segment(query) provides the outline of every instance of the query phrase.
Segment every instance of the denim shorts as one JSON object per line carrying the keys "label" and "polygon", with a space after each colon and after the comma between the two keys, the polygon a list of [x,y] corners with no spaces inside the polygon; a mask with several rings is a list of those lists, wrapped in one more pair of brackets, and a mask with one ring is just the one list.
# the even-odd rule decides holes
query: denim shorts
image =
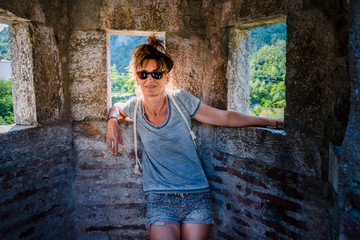
{"label": "denim shorts", "polygon": [[166,194],[148,193],[146,197],[147,201],[146,227],[147,229],[152,225],[165,225],[165,223],[175,223],[179,225],[186,223],[196,223],[213,224],[213,213],[211,197],[210,192],[203,192],[201,193],[191,193],[186,197],[184,198],[176,196],[170,196]]}

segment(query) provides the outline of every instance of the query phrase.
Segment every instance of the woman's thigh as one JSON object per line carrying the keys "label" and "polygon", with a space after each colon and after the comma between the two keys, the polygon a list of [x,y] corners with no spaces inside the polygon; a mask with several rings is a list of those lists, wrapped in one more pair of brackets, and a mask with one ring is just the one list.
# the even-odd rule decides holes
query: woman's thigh
{"label": "woman's thigh", "polygon": [[174,223],[166,223],[163,225],[151,225],[149,229],[150,238],[153,240],[180,240],[180,227],[178,224]]}
{"label": "woman's thigh", "polygon": [[211,225],[212,224],[193,223],[183,223],[181,227],[181,240],[206,240],[208,237],[210,231]]}

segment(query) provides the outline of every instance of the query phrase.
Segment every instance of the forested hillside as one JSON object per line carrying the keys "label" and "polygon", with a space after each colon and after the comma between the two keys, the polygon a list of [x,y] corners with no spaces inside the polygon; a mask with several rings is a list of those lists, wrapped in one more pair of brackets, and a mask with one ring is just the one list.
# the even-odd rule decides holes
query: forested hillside
{"label": "forested hillside", "polygon": [[6,27],[1,31],[0,32],[0,57],[2,57],[6,60],[10,60],[9,45],[9,40],[8,27]]}
{"label": "forested hillside", "polygon": [[252,54],[256,53],[259,49],[266,45],[271,45],[275,44],[275,42],[279,40],[283,40],[286,41],[286,23],[281,23],[279,24],[271,25],[258,28],[252,29],[250,34],[251,40],[251,52]]}
{"label": "forested hillside", "polygon": [[122,74],[127,73],[127,69],[130,59],[131,53],[134,48],[135,47],[146,42],[147,37],[141,36],[133,36],[115,35],[111,35],[110,38],[111,61],[111,66],[116,65],[116,68],[119,74]]}

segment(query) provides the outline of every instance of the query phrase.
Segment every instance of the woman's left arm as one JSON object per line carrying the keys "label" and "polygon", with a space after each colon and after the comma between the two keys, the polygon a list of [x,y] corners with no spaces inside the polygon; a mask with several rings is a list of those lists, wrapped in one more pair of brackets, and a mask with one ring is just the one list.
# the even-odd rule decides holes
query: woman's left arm
{"label": "woman's left arm", "polygon": [[202,103],[198,112],[194,118],[198,121],[204,123],[218,126],[231,127],[257,126],[272,126],[281,127],[283,123],[283,119],[274,119],[255,116],[232,111],[227,111],[218,109]]}

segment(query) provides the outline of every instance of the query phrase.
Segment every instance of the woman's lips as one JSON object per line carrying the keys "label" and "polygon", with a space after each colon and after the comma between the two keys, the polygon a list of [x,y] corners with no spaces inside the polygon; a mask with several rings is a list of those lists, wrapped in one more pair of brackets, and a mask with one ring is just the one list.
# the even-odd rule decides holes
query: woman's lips
{"label": "woman's lips", "polygon": [[146,88],[148,88],[152,89],[156,87],[155,85],[147,85]]}

